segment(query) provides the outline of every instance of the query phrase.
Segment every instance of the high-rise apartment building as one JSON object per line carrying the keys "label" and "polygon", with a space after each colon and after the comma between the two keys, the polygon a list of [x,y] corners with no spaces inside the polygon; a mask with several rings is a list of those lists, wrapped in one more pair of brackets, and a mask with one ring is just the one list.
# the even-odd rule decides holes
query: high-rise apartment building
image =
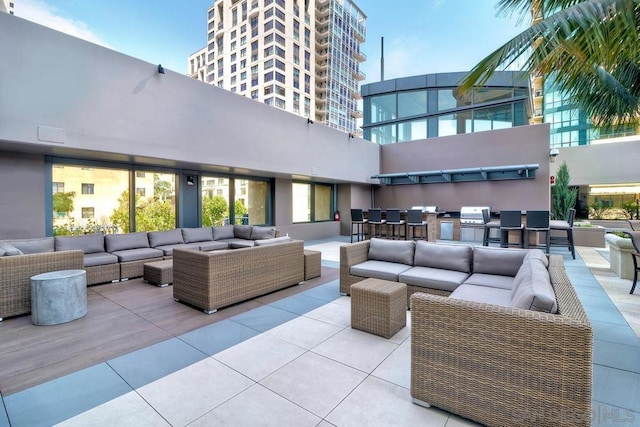
{"label": "high-rise apartment building", "polygon": [[189,57],[189,75],[194,78],[302,116],[345,132],[360,133],[356,121],[363,116],[357,104],[360,97],[359,84],[365,77],[358,67],[366,58],[359,48],[365,39],[365,15],[352,0],[217,0],[208,10],[207,46]]}
{"label": "high-rise apartment building", "polygon": [[13,15],[14,13],[14,1],[12,0],[0,0],[0,13],[7,13]]}

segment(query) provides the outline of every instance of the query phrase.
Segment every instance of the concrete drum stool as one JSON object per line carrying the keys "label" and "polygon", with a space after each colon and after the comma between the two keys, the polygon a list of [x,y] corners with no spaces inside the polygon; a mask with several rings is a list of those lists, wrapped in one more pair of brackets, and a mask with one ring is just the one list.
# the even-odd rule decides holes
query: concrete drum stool
{"label": "concrete drum stool", "polygon": [[173,260],[171,259],[165,260],[157,261],[144,264],[144,268],[143,279],[147,282],[161,287],[165,287],[173,283]]}
{"label": "concrete drum stool", "polygon": [[407,296],[407,284],[372,278],[369,278],[354,284],[350,287],[351,299],[351,328],[360,330],[388,338],[390,338],[403,328],[406,324]]}
{"label": "concrete drum stool", "polygon": [[321,276],[321,252],[317,251],[309,250],[304,249],[304,281]]}
{"label": "concrete drum stool", "polygon": [[87,295],[86,274],[85,270],[63,270],[40,274],[31,277],[31,316],[33,325],[54,325],[71,321],[87,315]]}

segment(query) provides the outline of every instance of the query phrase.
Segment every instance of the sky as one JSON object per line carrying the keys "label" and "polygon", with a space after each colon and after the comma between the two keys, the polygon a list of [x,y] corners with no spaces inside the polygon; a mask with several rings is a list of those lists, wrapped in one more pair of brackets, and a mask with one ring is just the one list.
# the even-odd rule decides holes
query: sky
{"label": "sky", "polygon": [[[367,17],[366,26],[366,41],[360,46],[367,59],[360,67],[367,77],[363,84],[380,81],[381,38],[384,37],[384,79],[442,72],[467,71],[483,58],[527,27],[528,20],[518,25],[517,17],[496,17],[495,0],[355,0]],[[15,0],[15,15],[143,60],[183,74],[187,73],[188,56],[206,45],[207,10],[214,0]]]}

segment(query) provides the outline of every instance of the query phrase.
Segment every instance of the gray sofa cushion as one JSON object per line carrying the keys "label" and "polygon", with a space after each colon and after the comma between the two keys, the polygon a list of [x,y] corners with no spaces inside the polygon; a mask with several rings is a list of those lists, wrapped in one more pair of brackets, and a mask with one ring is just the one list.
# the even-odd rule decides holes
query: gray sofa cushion
{"label": "gray sofa cushion", "polygon": [[75,250],[79,249],[83,250],[85,255],[93,253],[101,253],[105,252],[104,235],[100,234],[93,234],[91,235],[69,236],[57,236],[54,238],[55,244],[55,251]]}
{"label": "gray sofa cushion", "polygon": [[222,226],[219,226],[213,227],[213,240],[229,239],[233,239],[235,237],[234,234],[234,226],[232,225],[226,225]]}
{"label": "gray sofa cushion", "polygon": [[24,254],[32,254],[39,253],[54,252],[54,237],[46,237],[44,238],[24,239],[7,241],[12,245],[19,250]]}
{"label": "gray sofa cushion", "polygon": [[450,292],[454,290],[464,282],[469,277],[468,273],[457,271],[428,267],[413,267],[399,275],[398,281],[413,286],[417,286],[441,290]]}
{"label": "gray sofa cushion", "polygon": [[183,237],[182,233],[180,229],[172,229],[174,230],[148,232],[148,238],[150,246],[153,247],[181,244],[184,243]]}
{"label": "gray sofa cushion", "polygon": [[471,272],[472,259],[473,251],[471,246],[465,245],[438,244],[419,241],[416,244],[413,266],[418,266],[429,267],[468,273]]}
{"label": "gray sofa cushion", "polygon": [[514,282],[514,288],[511,293],[511,302],[512,306],[525,309],[551,313],[557,313],[557,304],[554,290],[551,284],[548,272],[542,261],[538,259],[531,259],[524,263]]}
{"label": "gray sofa cushion", "polygon": [[149,243],[146,232],[134,232],[134,233],[106,235],[105,240],[106,252],[112,253],[125,250],[143,248],[149,248]]}
{"label": "gray sofa cushion", "polygon": [[415,242],[413,241],[387,240],[388,239],[371,238],[368,255],[368,260],[373,260],[404,264],[409,267],[413,265]]}
{"label": "gray sofa cushion", "polygon": [[209,241],[213,240],[213,234],[212,227],[201,227],[199,228],[183,228],[181,229],[183,237],[184,243],[189,243],[198,242]]}
{"label": "gray sofa cushion", "polygon": [[150,248],[138,248],[136,249],[130,249],[126,250],[114,251],[112,254],[117,256],[119,261],[122,262],[136,261],[140,260],[156,258],[163,258],[163,251],[158,249]]}
{"label": "gray sofa cushion", "polygon": [[243,239],[250,240],[251,238],[251,234],[252,226],[248,225],[234,225],[234,237],[238,239]]}
{"label": "gray sofa cushion", "polygon": [[392,281],[398,281],[399,275],[403,272],[413,267],[409,265],[382,261],[371,260],[351,266],[350,271],[351,275],[370,278],[375,278]]}
{"label": "gray sofa cushion", "polygon": [[104,252],[98,252],[100,253],[93,252],[95,253],[84,254],[84,266],[89,267],[102,265],[115,264],[118,262],[118,256]]}
{"label": "gray sofa cushion", "polygon": [[217,241],[213,241],[209,242],[200,242],[198,246],[198,249],[202,251],[224,250],[229,248],[229,244],[227,242]]}
{"label": "gray sofa cushion", "polygon": [[512,303],[511,297],[510,296],[512,291],[503,289],[463,284],[453,291],[449,298],[485,303],[493,304],[506,307],[510,307]]}
{"label": "gray sofa cushion", "polygon": [[264,239],[260,240],[256,240],[254,243],[255,246],[262,246],[275,244],[286,243],[291,241],[292,239],[288,236],[281,236],[283,237]]}
{"label": "gray sofa cushion", "polygon": [[501,275],[515,277],[522,263],[524,257],[529,251],[525,249],[505,248],[496,248],[477,246],[473,248],[473,273],[480,273]]}
{"label": "gray sofa cushion", "polygon": [[253,226],[251,230],[251,239],[254,240],[270,239],[275,238],[276,233],[276,229],[273,227]]}
{"label": "gray sofa cushion", "polygon": [[515,278],[508,276],[489,274],[479,273],[473,273],[465,282],[465,284],[497,288],[509,290],[512,290]]}
{"label": "gray sofa cushion", "polygon": [[256,241],[243,239],[236,238],[234,239],[225,240],[228,244],[230,249],[236,249],[249,248],[254,246]]}
{"label": "gray sofa cushion", "polygon": [[[187,248],[188,246],[189,245],[183,243],[180,243],[176,244],[172,244],[156,246],[153,248],[161,250],[163,252],[163,256],[172,256],[173,254],[173,250],[176,248]],[[193,248],[198,248],[197,243],[192,243],[192,245],[197,245]]]}
{"label": "gray sofa cushion", "polygon": [[546,255],[542,250],[538,249],[531,249],[530,251],[529,249],[523,260],[523,262],[534,258],[538,259],[542,261],[545,267],[548,267],[549,263],[548,257]]}
{"label": "gray sofa cushion", "polygon": [[0,252],[2,252],[1,256],[10,256],[23,255],[22,251],[21,251],[11,244],[7,242],[0,242]]}

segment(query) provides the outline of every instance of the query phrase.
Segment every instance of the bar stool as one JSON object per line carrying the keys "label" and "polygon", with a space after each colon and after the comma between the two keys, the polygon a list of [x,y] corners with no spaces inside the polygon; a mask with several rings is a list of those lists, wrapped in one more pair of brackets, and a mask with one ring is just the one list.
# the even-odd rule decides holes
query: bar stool
{"label": "bar stool", "polygon": [[540,231],[545,233],[545,242],[544,244],[546,253],[549,254],[550,242],[550,211],[546,210],[530,210],[526,211],[526,216],[525,237],[526,247],[529,247],[530,239],[530,233],[533,232],[537,235]]}
{"label": "bar stool", "polygon": [[[409,229],[411,229],[411,239],[416,239],[416,227],[420,232],[420,234],[424,240],[428,240],[428,222],[423,220],[422,213],[422,209],[412,209],[407,211],[406,238],[409,239]],[[424,226],[424,233],[423,235],[422,228]]]}
{"label": "bar stool", "polygon": [[524,247],[524,228],[521,221],[521,211],[517,210],[502,210],[500,213],[500,217],[501,247],[509,247],[509,231],[519,231],[519,247]]}
{"label": "bar stool", "polygon": [[[350,228],[351,236],[351,242],[353,243],[354,236],[356,236],[356,241],[365,240],[364,227],[368,222],[364,217],[362,209],[351,209],[351,230]],[[353,226],[356,225],[356,233],[353,232]]]}
{"label": "bar stool", "polygon": [[573,235],[573,225],[575,217],[576,209],[570,209],[568,221],[554,220],[550,221],[550,230],[554,231],[566,232],[566,236],[550,236],[550,246],[567,246],[572,255],[573,259],[575,259],[575,251]]}
{"label": "bar stool", "polygon": [[395,228],[396,226],[400,227],[404,227],[404,236],[405,240],[407,235],[406,221],[401,219],[400,209],[386,209],[386,216],[387,230],[389,229],[389,226],[391,226],[391,233],[389,236],[388,230],[387,233],[387,237],[394,239],[400,239],[403,237],[401,234],[401,230],[398,231],[398,235],[396,237]]}
{"label": "bar stool", "polygon": [[[373,208],[368,210],[369,235],[371,237],[382,237],[381,231],[383,226],[386,224],[386,220],[382,219],[382,213],[381,209],[377,208]],[[373,233],[371,230],[371,226],[373,226]],[[380,231],[380,233],[376,233],[376,230]]]}
{"label": "bar stool", "polygon": [[491,221],[489,211],[488,209],[483,209],[482,211],[484,226],[483,242],[483,246],[489,246],[489,242],[500,243],[500,237],[491,237],[490,234],[492,230],[500,230],[500,221]]}

